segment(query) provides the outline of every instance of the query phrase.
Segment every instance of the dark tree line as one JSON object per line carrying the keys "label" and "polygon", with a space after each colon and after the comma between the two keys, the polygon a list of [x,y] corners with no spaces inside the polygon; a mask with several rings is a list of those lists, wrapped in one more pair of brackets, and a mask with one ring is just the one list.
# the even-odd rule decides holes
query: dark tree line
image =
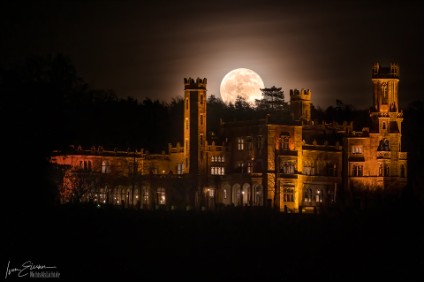
{"label": "dark tree line", "polygon": [[[133,150],[143,148],[155,154],[167,149],[168,143],[183,142],[183,97],[175,97],[169,103],[148,98],[140,101],[131,97],[120,98],[111,90],[92,89],[79,75],[68,57],[61,54],[47,57],[35,56],[26,59],[23,63],[12,66],[0,68],[0,92],[3,98],[1,110],[4,131],[3,142],[7,158],[7,167],[12,169],[10,175],[22,183],[18,186],[31,187],[35,185],[54,186],[51,179],[46,176],[50,174],[46,158],[53,150],[65,148],[70,145],[87,147],[102,146],[107,149]],[[289,106],[280,87],[262,88],[263,99],[257,100],[254,106],[246,102],[242,97],[238,97],[234,104],[226,104],[216,96],[210,95],[207,101],[208,118],[207,123],[209,140],[217,140],[220,121],[249,120],[268,117],[287,123],[291,122]],[[311,112],[313,120],[317,122],[334,122],[353,121],[357,131],[369,124],[369,109],[359,110],[336,99],[336,104],[325,109],[312,106]],[[423,126],[419,119],[424,113],[423,102],[414,102],[405,111],[405,119],[403,137],[405,149],[410,152],[415,152],[409,154],[412,164],[421,165],[423,143],[418,133]],[[34,190],[29,189],[29,204],[39,198],[47,199],[49,195],[39,196],[50,192],[53,198],[55,193],[48,189]],[[10,198],[18,197],[15,193]],[[22,174],[28,175],[23,179]]]}

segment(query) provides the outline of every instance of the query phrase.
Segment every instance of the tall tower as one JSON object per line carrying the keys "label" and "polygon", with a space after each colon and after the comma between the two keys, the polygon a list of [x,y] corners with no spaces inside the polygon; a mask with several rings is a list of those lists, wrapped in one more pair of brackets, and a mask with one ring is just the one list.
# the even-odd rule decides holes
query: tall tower
{"label": "tall tower", "polygon": [[189,77],[190,78],[184,78],[184,164],[184,173],[199,175],[203,170],[206,164],[205,160],[206,128],[206,92],[207,78],[202,79],[198,78],[195,80]]}
{"label": "tall tower", "polygon": [[373,98],[373,106],[370,112],[370,116],[372,120],[373,131],[379,133],[383,136],[398,134],[395,142],[400,148],[400,142],[401,124],[403,120],[403,115],[401,111],[399,111],[398,94],[399,74],[399,65],[391,63],[388,67],[381,67],[379,63],[374,63],[372,70]]}
{"label": "tall tower", "polygon": [[293,119],[296,121],[300,121],[307,124],[310,122],[311,118],[311,110],[310,112],[311,104],[311,94],[312,96],[311,90],[307,89],[308,90],[302,89],[300,91],[297,89],[291,89],[290,92],[290,103]]}
{"label": "tall tower", "polygon": [[403,112],[399,109],[398,96],[399,74],[399,66],[392,63],[383,68],[379,63],[375,63],[372,68],[373,102],[373,106],[370,111],[370,116],[372,121],[372,125],[370,135],[370,156],[374,156],[372,160],[370,158],[369,175],[377,176],[378,185],[385,187],[402,186],[406,181],[406,173],[407,157],[406,152],[402,152],[401,139],[401,126],[403,119]]}

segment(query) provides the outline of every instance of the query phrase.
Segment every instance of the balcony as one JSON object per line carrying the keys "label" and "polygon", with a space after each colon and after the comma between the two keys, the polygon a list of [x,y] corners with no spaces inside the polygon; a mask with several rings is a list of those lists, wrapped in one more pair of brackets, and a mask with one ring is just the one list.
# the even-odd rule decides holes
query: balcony
{"label": "balcony", "polygon": [[389,151],[377,151],[377,159],[391,159],[391,152]]}

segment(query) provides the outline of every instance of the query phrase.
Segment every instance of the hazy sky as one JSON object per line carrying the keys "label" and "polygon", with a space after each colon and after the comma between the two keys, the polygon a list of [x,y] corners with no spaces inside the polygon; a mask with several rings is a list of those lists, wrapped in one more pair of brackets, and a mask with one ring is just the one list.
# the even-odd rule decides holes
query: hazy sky
{"label": "hazy sky", "polygon": [[393,61],[400,64],[400,104],[405,107],[412,100],[421,99],[419,83],[422,79],[423,54],[421,42],[424,34],[422,9],[419,1],[384,1],[369,3],[365,1],[198,1],[144,1],[34,1],[29,3],[18,1],[2,1],[0,8],[1,64],[6,64],[20,59],[27,54],[54,54],[60,52],[69,56],[83,79],[97,89],[112,89],[121,97],[131,96],[140,100],[146,97],[165,101],[183,95],[183,77],[206,77],[208,81],[208,94],[220,96],[219,86],[226,73],[233,69],[242,67],[252,69],[262,77],[266,87],[282,87],[288,100],[290,88],[307,88],[312,90],[312,101],[316,106],[327,107],[339,99],[358,108],[366,108],[372,104],[371,79],[371,66],[375,61],[386,65]]}

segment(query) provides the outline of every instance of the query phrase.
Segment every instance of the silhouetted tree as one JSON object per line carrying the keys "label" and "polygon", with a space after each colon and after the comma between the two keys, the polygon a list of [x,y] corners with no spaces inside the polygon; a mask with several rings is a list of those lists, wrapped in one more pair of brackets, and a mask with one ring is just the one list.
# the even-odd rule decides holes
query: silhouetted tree
{"label": "silhouetted tree", "polygon": [[278,110],[281,111],[287,111],[288,109],[288,103],[285,101],[284,92],[281,87],[272,86],[271,88],[265,88],[261,89],[263,98],[261,99],[257,99],[255,102],[259,110],[263,110],[274,111]]}

